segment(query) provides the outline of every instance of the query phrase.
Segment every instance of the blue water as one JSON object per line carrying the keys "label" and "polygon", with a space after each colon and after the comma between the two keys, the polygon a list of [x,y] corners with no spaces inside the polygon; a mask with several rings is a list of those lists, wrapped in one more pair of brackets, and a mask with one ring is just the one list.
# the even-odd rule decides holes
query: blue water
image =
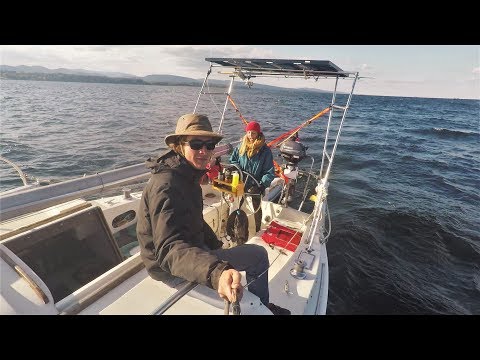
{"label": "blue water", "polygon": [[[330,288],[327,314],[480,314],[480,101],[474,100],[365,96],[355,95],[352,101],[330,176],[329,202],[333,231],[327,243],[330,271]],[[1,133],[0,154],[18,165],[32,178],[55,181],[139,163],[164,149],[163,136],[174,131],[177,117],[194,109],[199,89],[192,87],[18,81],[2,80],[0,84]],[[239,89],[232,95],[243,116],[260,121],[268,139],[272,139],[307,120],[329,104],[327,95],[303,91],[279,90],[261,91],[255,87]],[[300,132],[300,139],[317,162],[321,161],[322,141],[316,133],[326,125],[321,117]],[[243,134],[241,120],[229,103],[225,131],[227,139],[236,140]],[[0,161],[0,191],[21,185],[20,179],[12,167]],[[217,127],[224,104],[223,99],[200,104],[197,112],[207,113]]]}

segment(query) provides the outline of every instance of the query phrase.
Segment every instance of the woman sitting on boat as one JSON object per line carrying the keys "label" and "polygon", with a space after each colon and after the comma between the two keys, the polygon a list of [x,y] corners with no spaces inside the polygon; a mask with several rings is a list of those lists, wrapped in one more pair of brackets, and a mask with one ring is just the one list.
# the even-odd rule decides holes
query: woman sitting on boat
{"label": "woman sitting on boat", "polygon": [[265,137],[261,130],[260,124],[256,121],[250,121],[245,128],[246,134],[243,136],[242,141],[233,151],[230,157],[230,163],[239,166],[241,170],[247,172],[253,176],[255,180],[244,174],[245,184],[245,191],[250,194],[254,211],[258,209],[255,213],[256,232],[260,231],[262,217],[261,202],[261,196],[264,194],[265,188],[269,186],[275,177],[274,165],[272,152],[265,142]]}

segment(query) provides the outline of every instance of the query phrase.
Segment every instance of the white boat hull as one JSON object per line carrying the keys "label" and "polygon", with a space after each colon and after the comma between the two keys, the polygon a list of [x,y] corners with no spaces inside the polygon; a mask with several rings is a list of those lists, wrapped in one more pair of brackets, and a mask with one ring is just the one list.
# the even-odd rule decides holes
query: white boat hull
{"label": "white boat hull", "polygon": [[[35,236],[43,227],[59,224],[97,207],[101,210],[109,229],[115,236],[135,227],[136,217],[132,217],[120,225],[115,220],[119,215],[136,211],[142,193],[131,193],[129,199],[122,195],[89,201],[78,200],[46,209],[40,212],[2,222],[2,251],[9,253],[2,255],[2,283],[1,312],[28,314],[33,313],[52,314],[153,314],[178,289],[163,282],[154,280],[148,276],[140,257],[137,247],[130,243],[120,249],[128,258],[106,272],[61,299],[54,300],[47,284],[26,264],[17,256],[8,250],[9,244],[24,240],[26,236],[25,231],[9,237],[14,228],[25,228],[29,236]],[[247,206],[246,211],[249,218],[251,237],[247,242],[263,246],[267,250],[271,266],[269,270],[269,285],[271,302],[288,309],[295,315],[306,314],[325,314],[328,294],[328,265],[325,245],[320,243],[312,244],[310,251],[306,252],[308,245],[304,242],[310,222],[309,215],[265,200],[262,204],[263,219],[271,219],[299,230],[304,234],[297,248],[293,252],[284,248],[267,244],[261,237],[266,227],[266,221],[258,233],[254,233],[253,215]],[[225,306],[224,302],[215,291],[202,285],[198,285],[195,289],[189,292],[168,309],[163,314],[212,314],[223,315]],[[203,216],[207,222],[221,237],[225,228],[219,214],[228,214],[228,204],[221,200],[221,194],[209,185],[203,185],[205,207]],[[272,314],[257,298],[246,290],[240,305],[242,314]],[[46,305],[29,286],[29,281],[11,268],[4,259],[7,255],[32,277],[49,299]],[[21,301],[16,301],[14,306],[4,294],[19,284],[23,284],[17,295],[20,299],[24,296],[30,298],[30,307]],[[303,279],[296,279],[291,273],[298,258],[309,262]],[[80,209],[69,214],[67,209]],[[61,216],[62,212],[68,215]]]}

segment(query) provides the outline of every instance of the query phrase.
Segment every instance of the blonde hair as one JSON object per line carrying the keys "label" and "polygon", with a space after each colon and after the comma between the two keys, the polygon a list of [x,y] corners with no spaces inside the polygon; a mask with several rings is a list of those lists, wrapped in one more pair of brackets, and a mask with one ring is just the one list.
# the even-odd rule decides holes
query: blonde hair
{"label": "blonde hair", "polygon": [[249,159],[250,158],[256,154],[264,143],[265,143],[265,139],[264,134],[260,132],[257,137],[254,141],[255,142],[251,143],[246,135],[243,136],[243,139],[239,149],[239,156],[243,156],[246,152]]}

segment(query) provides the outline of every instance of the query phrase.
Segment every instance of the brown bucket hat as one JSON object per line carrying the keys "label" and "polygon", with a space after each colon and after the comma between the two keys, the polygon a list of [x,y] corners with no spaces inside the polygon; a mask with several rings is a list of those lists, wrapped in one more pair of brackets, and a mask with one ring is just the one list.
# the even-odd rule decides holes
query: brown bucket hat
{"label": "brown bucket hat", "polygon": [[174,134],[170,134],[165,137],[165,142],[167,147],[176,142],[177,138],[180,136],[196,135],[201,136],[208,136],[214,138],[219,141],[224,137],[216,132],[213,132],[211,124],[207,116],[198,114],[185,114],[178,119],[176,129]]}

